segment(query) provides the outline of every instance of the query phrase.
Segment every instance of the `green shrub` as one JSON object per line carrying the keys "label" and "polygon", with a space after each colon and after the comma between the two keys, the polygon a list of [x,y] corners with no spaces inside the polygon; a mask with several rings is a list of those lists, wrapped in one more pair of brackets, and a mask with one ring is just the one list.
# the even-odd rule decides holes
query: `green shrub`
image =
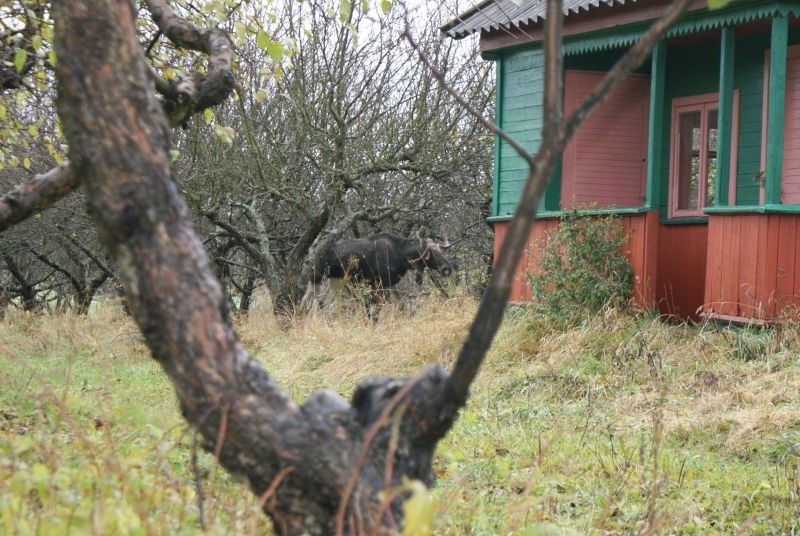
{"label": "green shrub", "polygon": [[538,243],[534,247],[541,248],[541,261],[528,273],[528,284],[538,313],[554,320],[573,325],[580,322],[587,314],[593,314],[607,306],[622,307],[628,306],[633,291],[631,266],[622,252],[627,240],[620,219],[615,216],[583,216],[571,211],[561,217],[558,231],[549,234],[545,243]]}

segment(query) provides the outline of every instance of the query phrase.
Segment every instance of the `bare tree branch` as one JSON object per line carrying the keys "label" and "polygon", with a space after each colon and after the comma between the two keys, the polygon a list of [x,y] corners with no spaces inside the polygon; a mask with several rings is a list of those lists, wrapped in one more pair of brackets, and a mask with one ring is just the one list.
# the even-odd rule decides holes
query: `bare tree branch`
{"label": "bare tree branch", "polygon": [[38,212],[43,210],[75,190],[79,185],[79,180],[69,163],[65,163],[45,173],[34,176],[0,198],[0,232]]}
{"label": "bare tree branch", "polygon": [[63,236],[79,249],[108,277],[112,279],[116,277],[112,269],[93,252],[76,238],[70,234],[68,230],[63,225],[57,224],[54,226],[60,231]]}
{"label": "bare tree branch", "polygon": [[513,137],[504,131],[492,121],[486,117],[476,109],[456,90],[447,83],[444,73],[435,67],[425,52],[419,46],[412,34],[410,21],[406,18],[406,23],[404,31],[401,36],[404,39],[416,50],[420,60],[431,72],[437,80],[457,102],[490,131],[507,143],[522,157],[530,164],[533,160],[533,156]]}
{"label": "bare tree branch", "polygon": [[171,83],[157,77],[156,87],[165,99],[164,105],[169,119],[170,126],[174,127],[183,123],[193,114],[223,102],[231,95],[236,84],[231,68],[232,50],[230,41],[226,33],[218,29],[198,29],[182,18],[163,0],[145,0],[144,2],[160,31],[176,46],[201,52],[209,56],[206,75],[187,78]]}
{"label": "bare tree branch", "polygon": [[[181,19],[164,0],[146,0],[145,3],[161,33],[165,35],[178,47],[195,50],[209,56],[207,74],[196,79],[186,79],[176,82],[170,82],[162,78],[148,64],[148,75],[154,83],[155,88],[164,98],[164,107],[168,117],[170,126],[174,127],[183,123],[193,114],[223,102],[230,96],[236,83],[231,68],[231,45],[227,34],[217,29],[198,29]],[[48,172],[34,177],[0,198],[0,232],[44,209],[76,189],[80,182],[67,162]],[[26,30],[35,26],[30,20]],[[29,54],[29,60],[35,60],[35,54]]]}

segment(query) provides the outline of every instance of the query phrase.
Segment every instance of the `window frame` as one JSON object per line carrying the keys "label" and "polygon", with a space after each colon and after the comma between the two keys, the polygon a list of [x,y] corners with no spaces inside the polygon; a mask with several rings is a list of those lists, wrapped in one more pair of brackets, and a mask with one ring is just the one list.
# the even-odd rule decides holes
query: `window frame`
{"label": "window frame", "polygon": [[[678,119],[680,114],[700,111],[701,115],[701,142],[700,155],[707,155],[708,135],[708,111],[716,110],[719,115],[719,93],[715,92],[672,99],[670,142],[668,214],[668,219],[697,218],[705,217],[707,187],[705,181],[698,193],[698,209],[678,209],[679,155],[678,144],[680,132]],[[729,191],[729,204],[735,204],[738,143],[739,90],[733,90],[732,108],[730,160]],[[708,161],[707,157],[700,160],[701,175],[707,179],[707,171]]]}

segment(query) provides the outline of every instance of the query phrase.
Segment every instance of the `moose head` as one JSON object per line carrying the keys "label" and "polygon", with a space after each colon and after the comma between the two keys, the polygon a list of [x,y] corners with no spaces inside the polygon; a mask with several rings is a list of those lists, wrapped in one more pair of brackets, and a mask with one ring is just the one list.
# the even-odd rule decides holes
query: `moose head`
{"label": "moose head", "polygon": [[451,247],[446,238],[444,243],[440,244],[427,237],[427,230],[423,227],[417,233],[418,244],[414,245],[412,251],[420,254],[415,258],[409,258],[408,261],[415,270],[420,274],[426,268],[437,271],[441,274],[446,277],[451,275],[455,269],[454,265],[444,256],[444,252]]}

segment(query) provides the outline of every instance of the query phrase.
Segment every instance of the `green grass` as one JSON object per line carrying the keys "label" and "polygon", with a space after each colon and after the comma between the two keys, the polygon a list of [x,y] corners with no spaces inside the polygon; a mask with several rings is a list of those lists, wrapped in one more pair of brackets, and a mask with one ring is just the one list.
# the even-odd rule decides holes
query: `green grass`
{"label": "green grass", "polygon": [[[435,468],[436,533],[443,534],[785,534],[800,530],[800,329],[790,325],[766,331],[664,325],[649,319],[606,311],[575,329],[559,332],[522,309],[511,312],[491,351],[467,408],[438,450]],[[0,534],[202,534],[192,458],[193,433],[182,422],[170,384],[147,353],[133,324],[113,306],[102,306],[89,317],[30,315],[10,310],[0,325]],[[287,327],[263,310],[238,323],[243,343],[299,402],[315,389],[329,387],[348,397],[357,381],[370,374],[409,375],[432,361],[451,366],[476,305],[467,298],[456,298],[447,302],[431,302],[412,315],[389,310],[376,324],[363,317],[298,319]],[[232,480],[201,452],[197,464],[207,534],[265,534],[269,526],[244,483]]]}

